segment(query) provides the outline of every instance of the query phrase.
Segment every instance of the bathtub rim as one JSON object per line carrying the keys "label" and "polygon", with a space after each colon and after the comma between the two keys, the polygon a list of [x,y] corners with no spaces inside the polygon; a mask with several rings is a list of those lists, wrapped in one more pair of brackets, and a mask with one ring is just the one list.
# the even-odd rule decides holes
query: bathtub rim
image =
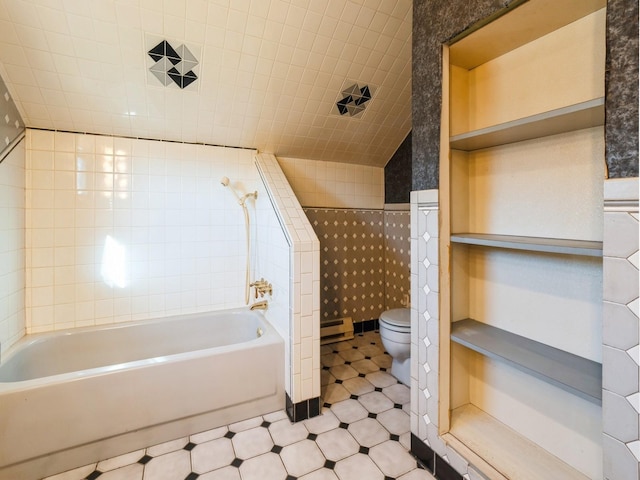
{"label": "bathtub rim", "polygon": [[167,323],[186,320],[211,315],[221,316],[228,315],[249,315],[257,317],[264,332],[261,336],[244,341],[220,346],[216,346],[167,355],[159,356],[115,364],[107,365],[24,380],[4,382],[0,380],[0,394],[11,391],[23,391],[54,383],[78,380],[84,378],[105,375],[128,369],[136,369],[155,364],[184,361],[209,355],[214,351],[222,353],[241,349],[253,343],[277,342],[282,340],[281,336],[262,312],[252,311],[247,307],[237,307],[237,308],[188,313],[147,319],[83,327],[77,327],[25,335],[9,348],[0,359],[0,367],[12,358],[15,354],[28,347],[54,337],[70,336],[77,334],[121,329],[131,327]]}

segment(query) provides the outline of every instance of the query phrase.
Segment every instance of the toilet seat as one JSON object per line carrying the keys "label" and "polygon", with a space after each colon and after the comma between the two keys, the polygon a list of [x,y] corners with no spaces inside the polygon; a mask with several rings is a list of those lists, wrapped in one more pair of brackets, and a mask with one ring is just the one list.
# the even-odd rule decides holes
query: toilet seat
{"label": "toilet seat", "polygon": [[397,309],[393,309],[386,311],[381,314],[379,319],[380,323],[384,325],[384,327],[392,331],[403,333],[410,333],[411,321],[410,309],[404,308],[399,308]]}

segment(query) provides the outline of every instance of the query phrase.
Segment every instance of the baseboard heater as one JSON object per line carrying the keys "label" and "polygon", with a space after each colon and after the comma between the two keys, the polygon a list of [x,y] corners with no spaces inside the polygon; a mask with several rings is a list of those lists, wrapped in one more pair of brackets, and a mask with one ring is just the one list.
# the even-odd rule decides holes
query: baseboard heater
{"label": "baseboard heater", "polygon": [[353,323],[351,317],[345,317],[331,320],[321,320],[321,345],[347,340],[354,339],[354,334]]}

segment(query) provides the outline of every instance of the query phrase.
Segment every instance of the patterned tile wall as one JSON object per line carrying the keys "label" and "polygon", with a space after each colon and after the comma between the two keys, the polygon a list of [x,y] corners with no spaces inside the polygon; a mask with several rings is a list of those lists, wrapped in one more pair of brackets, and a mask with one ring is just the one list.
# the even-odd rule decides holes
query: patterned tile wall
{"label": "patterned tile wall", "polygon": [[639,391],[640,373],[640,340],[638,267],[639,263],[639,237],[638,178],[622,180],[605,180],[604,242],[603,247],[604,258],[603,331],[603,424],[604,476],[609,480],[640,478],[640,395]]}
{"label": "patterned tile wall", "polygon": [[321,319],[331,319],[349,316],[356,322],[377,318],[385,308],[384,283],[385,254],[384,245],[384,212],[371,210],[304,209],[320,241],[320,269]]}
{"label": "patterned tile wall", "polygon": [[23,138],[6,156],[0,164],[0,318],[0,356],[25,333],[25,218],[25,193],[26,161],[25,142]]}
{"label": "patterned tile wall", "polygon": [[407,307],[410,301],[410,213],[406,211],[384,211],[384,218],[385,280],[385,309]]}
{"label": "patterned tile wall", "polygon": [[348,316],[355,322],[377,319],[383,310],[401,307],[405,294],[409,295],[410,271],[409,213],[399,211],[316,209],[306,208],[305,212],[320,241],[320,307],[320,319],[333,319]]}
{"label": "patterned tile wall", "polygon": [[0,163],[3,157],[7,153],[10,146],[19,140],[20,136],[24,133],[25,127],[24,123],[10,94],[1,76],[0,79]]}

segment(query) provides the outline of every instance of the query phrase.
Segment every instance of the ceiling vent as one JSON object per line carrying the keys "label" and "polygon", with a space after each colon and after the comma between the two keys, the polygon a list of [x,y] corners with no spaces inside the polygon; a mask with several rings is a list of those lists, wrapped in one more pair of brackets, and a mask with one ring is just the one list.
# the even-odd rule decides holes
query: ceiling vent
{"label": "ceiling vent", "polygon": [[186,45],[182,44],[175,47],[169,41],[147,38],[147,54],[153,63],[148,69],[152,77],[156,79],[164,86],[169,86],[174,85],[183,89],[193,84],[198,78],[198,73],[197,73],[199,62],[195,55]]}
{"label": "ceiling vent", "polygon": [[372,99],[377,87],[370,84],[348,80],[343,85],[343,87],[335,102],[335,107],[331,112],[337,115],[356,118],[361,118],[364,114],[365,110],[370,106]]}

